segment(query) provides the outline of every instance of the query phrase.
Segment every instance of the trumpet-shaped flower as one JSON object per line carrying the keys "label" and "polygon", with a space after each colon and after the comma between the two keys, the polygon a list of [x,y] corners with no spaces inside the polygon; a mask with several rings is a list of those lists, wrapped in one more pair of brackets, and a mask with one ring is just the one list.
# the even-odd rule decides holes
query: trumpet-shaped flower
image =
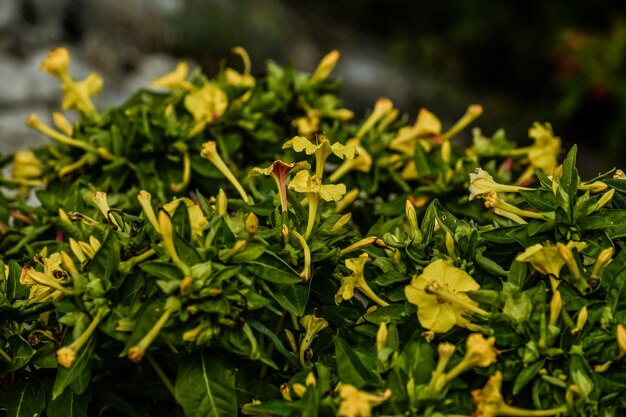
{"label": "trumpet-shaped flower", "polygon": [[261,175],[270,176],[275,180],[281,200],[281,209],[284,213],[288,210],[287,201],[287,177],[290,173],[294,173],[304,169],[310,169],[310,165],[306,162],[287,163],[280,160],[277,160],[268,167],[266,168],[253,168],[248,175]]}
{"label": "trumpet-shaped flower", "polygon": [[221,157],[217,149],[217,145],[215,141],[208,141],[203,144],[200,156],[212,162],[215,166],[231,183],[239,193],[245,203],[250,203],[250,199],[240,183]]}
{"label": "trumpet-shaped flower", "polygon": [[346,146],[354,146],[357,152],[357,156],[353,159],[347,159],[334,171],[332,173],[329,178],[331,182],[335,182],[348,172],[353,170],[366,173],[371,170],[372,162],[372,158],[368,152],[360,145],[360,141],[357,137],[346,141]]}
{"label": "trumpet-shaped flower", "polygon": [[54,76],[61,77],[66,75],[69,67],[70,61],[70,55],[67,49],[63,47],[59,47],[54,49],[49,52],[45,59],[41,62],[40,67],[43,70]]}
{"label": "trumpet-shaped flower", "polygon": [[194,203],[190,198],[182,197],[165,204],[162,208],[171,216],[173,216],[180,203],[183,203],[186,207],[189,219],[189,224],[191,228],[191,236],[194,241],[199,236],[200,236],[208,224],[208,221],[199,205]]}
{"label": "trumpet-shaped flower", "polygon": [[316,175],[312,175],[307,171],[299,171],[289,184],[289,188],[301,193],[312,194],[318,194],[324,201],[339,201],[346,192],[346,188],[344,184],[322,184],[321,178]]}
{"label": "trumpet-shaped flower", "polygon": [[558,246],[550,243],[544,244],[539,243],[529,247],[515,258],[519,262],[527,262],[531,264],[535,270],[542,274],[550,277],[553,289],[556,290],[560,276],[560,272],[563,266],[567,263],[572,264],[571,260],[564,258],[574,248],[580,251],[586,247],[586,243],[570,241],[566,245],[562,245],[560,252]]}
{"label": "trumpet-shaped flower", "polygon": [[471,391],[472,399],[477,409],[472,413],[472,416],[479,417],[513,416],[524,417],[547,417],[561,414],[567,411],[567,407],[565,405],[559,408],[539,410],[532,410],[519,408],[508,405],[504,400],[502,396],[501,391],[503,377],[501,372],[499,370],[489,378],[487,383],[482,389],[478,389]]}
{"label": "trumpet-shaped flower", "polygon": [[63,97],[61,105],[64,110],[78,110],[90,116],[94,113],[95,109],[90,97],[94,95],[98,95],[102,90],[103,82],[102,78],[97,73],[93,72],[81,81],[64,81],[61,86]]}
{"label": "trumpet-shaped flower", "polygon": [[292,121],[292,125],[297,129],[299,135],[303,136],[307,138],[312,138],[314,134],[318,132],[321,113],[316,109],[312,109],[307,111],[307,115],[297,118]]}
{"label": "trumpet-shaped flower", "polygon": [[415,140],[419,138],[433,138],[441,135],[442,125],[439,119],[432,113],[423,107],[419,112],[415,124],[412,126],[403,128],[395,138],[390,141],[389,148],[407,155],[412,156],[414,153]]}
{"label": "trumpet-shaped flower", "polygon": [[111,210],[109,206],[106,193],[98,191],[93,198],[93,202],[100,211],[106,220],[112,223],[118,231],[121,228],[115,217],[110,215]]}
{"label": "trumpet-shaped flower", "polygon": [[346,158],[351,159],[355,158],[357,155],[356,147],[352,146],[347,146],[336,142],[331,145],[327,137],[323,135],[317,135],[315,144],[305,137],[297,135],[283,145],[283,149],[292,148],[297,152],[303,152],[309,155],[315,154],[316,160],[316,174],[321,177],[323,174],[323,170],[326,159],[332,154],[333,154],[342,159]]}
{"label": "trumpet-shaped flower", "polygon": [[363,253],[357,258],[352,258],[345,261],[346,268],[351,271],[350,275],[342,278],[341,285],[335,296],[335,303],[338,304],[345,300],[349,300],[353,297],[355,288],[362,292],[365,295],[380,306],[388,306],[389,304],[380,298],[371,288],[365,279],[364,273],[365,265],[369,259],[369,255],[367,253]]}
{"label": "trumpet-shaped flower", "polygon": [[305,328],[305,334],[303,339],[300,345],[299,354],[300,361],[302,366],[305,367],[306,365],[304,357],[306,351],[307,351],[316,335],[321,331],[326,328],[329,324],[325,319],[316,317],[314,314],[304,315],[300,320],[300,324]]}
{"label": "trumpet-shaped flower", "polygon": [[342,384],[339,389],[339,394],[341,401],[337,416],[346,417],[370,417],[372,414],[372,409],[381,404],[391,397],[392,393],[390,389],[388,389],[384,392],[379,394],[374,394],[362,391],[349,384]]}
{"label": "trumpet-shaped flower", "polygon": [[534,140],[534,144],[529,147],[528,154],[528,158],[531,165],[534,169],[538,169],[547,175],[550,175],[558,165],[558,158],[561,148],[561,139],[555,136],[549,123],[542,124],[535,122],[528,132],[529,137]]}
{"label": "trumpet-shaped flower", "polygon": [[220,118],[224,113],[228,106],[228,99],[225,93],[217,84],[211,82],[206,84],[201,88],[187,95],[184,101],[185,108],[191,113],[196,123],[189,135],[190,138],[203,130],[206,125]]}
{"label": "trumpet-shaped flower", "polygon": [[484,315],[489,314],[481,309],[478,304],[469,297],[465,292],[478,290],[480,286],[471,276],[464,271],[455,267],[445,260],[440,259],[431,263],[423,270],[421,275],[413,277],[411,283],[405,287],[405,296],[410,303],[417,305],[420,324],[426,329],[440,333],[446,332],[456,325],[464,327],[471,327],[471,323],[462,315],[472,313]]}
{"label": "trumpet-shaped flower", "polygon": [[521,190],[533,190],[529,188],[510,185],[500,184],[494,181],[493,177],[486,171],[480,168],[476,168],[475,173],[469,173],[470,181],[469,189],[470,193],[469,199],[471,200],[477,197],[483,198],[489,195],[492,191],[499,192],[518,192]]}
{"label": "trumpet-shaped flower", "polygon": [[193,86],[190,82],[186,81],[188,73],[188,63],[185,61],[180,61],[177,65],[175,70],[160,77],[152,81],[152,86],[155,87],[174,89],[192,90]]}

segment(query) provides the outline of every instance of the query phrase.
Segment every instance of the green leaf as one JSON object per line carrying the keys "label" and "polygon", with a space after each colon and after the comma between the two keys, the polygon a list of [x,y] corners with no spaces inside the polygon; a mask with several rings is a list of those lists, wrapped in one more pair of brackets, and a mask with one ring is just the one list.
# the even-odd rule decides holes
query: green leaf
{"label": "green leaf", "polygon": [[432,173],[432,169],[428,161],[433,159],[427,155],[419,140],[416,140],[415,142],[413,159],[418,178],[422,178],[431,174]]}
{"label": "green leaf", "polygon": [[355,387],[360,388],[375,381],[376,377],[359,358],[356,353],[349,344],[336,335],[333,339],[335,343],[335,351],[337,371],[342,383],[354,385]]}
{"label": "green leaf", "polygon": [[148,262],[143,262],[139,264],[140,268],[151,276],[152,276],[166,280],[179,280],[183,278],[183,274],[179,267],[170,263],[165,262],[153,261]]}
{"label": "green leaf", "polygon": [[46,405],[45,392],[40,386],[32,384],[16,384],[14,385],[9,385],[9,392],[7,393],[5,405],[3,404],[7,411],[6,417],[31,417],[40,415]]}
{"label": "green leaf", "polygon": [[292,284],[299,283],[303,280],[298,273],[281,259],[274,255],[270,255],[270,253],[267,253],[251,263],[250,261],[246,266],[247,269],[262,279],[277,284]]}
{"label": "green leaf", "polygon": [[15,260],[11,260],[8,264],[9,268],[9,272],[7,280],[6,289],[6,296],[8,300],[12,303],[17,299],[26,297],[29,293],[29,289],[23,286],[22,285],[19,280],[21,274],[22,268]]}
{"label": "green leaf", "polygon": [[25,366],[36,352],[31,346],[30,343],[19,335],[13,335],[8,338],[9,345],[12,355],[12,359],[11,363],[5,365],[4,360],[1,364],[6,366],[0,366],[0,371],[3,373],[11,373]]}
{"label": "green leaf", "polygon": [[526,367],[520,371],[515,381],[513,389],[513,395],[517,395],[537,374],[542,367],[544,366],[545,360],[540,360]]}
{"label": "green leaf", "polygon": [[554,196],[551,191],[538,189],[533,191],[521,190],[519,192],[530,205],[536,209],[541,212],[549,212],[554,211]]}
{"label": "green leaf", "polygon": [[113,273],[117,271],[120,261],[120,250],[119,243],[112,231],[108,231],[105,235],[100,248],[95,254],[89,264],[89,272],[101,280],[105,283],[105,288],[109,288],[111,284],[111,278]]}
{"label": "green leaf", "polygon": [[47,417],[78,417],[87,416],[87,407],[90,397],[90,391],[79,395],[74,394],[71,390],[65,390],[60,396],[48,403],[46,410]]}
{"label": "green leaf", "polygon": [[175,393],[176,399],[183,409],[186,417],[229,417],[237,415],[237,399],[235,389],[235,377],[231,370],[226,368],[217,360],[209,358],[207,354],[203,352],[187,356],[179,365],[175,385]]}
{"label": "green leaf", "polygon": [[[71,367],[67,368],[59,366],[53,388],[52,395],[53,400],[59,397],[68,386],[76,380],[84,380],[86,373],[90,373],[90,362],[91,356],[96,344],[95,337],[92,336],[86,344],[79,351],[75,361]],[[76,389],[75,394],[82,394]]]}
{"label": "green leaf", "polygon": [[303,316],[308,300],[311,286],[303,283],[281,285],[270,283],[262,286],[279,305],[290,313],[296,316]]}

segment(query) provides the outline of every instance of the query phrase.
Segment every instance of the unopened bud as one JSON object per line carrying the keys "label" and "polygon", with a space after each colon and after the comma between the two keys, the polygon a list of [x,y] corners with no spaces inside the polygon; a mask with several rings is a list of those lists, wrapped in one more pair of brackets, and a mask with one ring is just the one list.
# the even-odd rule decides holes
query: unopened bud
{"label": "unopened bud", "polygon": [[379,328],[376,335],[376,343],[377,351],[380,351],[385,348],[387,340],[388,334],[388,330],[387,325],[385,322],[381,322],[379,326]]}
{"label": "unopened bud", "polygon": [[408,221],[410,226],[413,231],[419,231],[419,227],[415,207],[410,199],[407,199],[405,205],[405,215]]}
{"label": "unopened bud", "polygon": [[560,292],[558,290],[554,292],[550,304],[550,325],[556,325],[561,312],[562,306],[562,300]]}
{"label": "unopened bud", "polygon": [[317,381],[315,375],[312,373],[314,372],[309,372],[306,377],[305,382],[306,386],[311,386],[309,385],[315,386]]}
{"label": "unopened bud", "polygon": [[333,50],[325,56],[321,60],[311,77],[310,80],[313,83],[326,79],[334,69],[340,57],[340,53],[336,50]]}
{"label": "unopened bud", "polygon": [[614,247],[608,247],[601,251],[594,266],[592,274],[594,276],[599,276],[601,269],[608,264],[611,260],[614,253]]}
{"label": "unopened bud", "polygon": [[341,213],[356,200],[359,194],[360,190],[355,188],[345,194],[343,198],[338,202],[337,203],[335,207],[335,213]]}
{"label": "unopened bud", "polygon": [[588,311],[587,306],[583,306],[578,315],[576,323],[576,326],[570,331],[572,335],[574,335],[580,332],[583,328],[586,323],[588,315]]}
{"label": "unopened bud", "polygon": [[66,224],[70,224],[71,222],[66,212],[61,208],[59,208],[58,212],[58,216],[61,222]]}
{"label": "unopened bud", "polygon": [[294,393],[297,397],[301,398],[305,395],[307,388],[302,384],[298,383],[294,383],[291,387]]}
{"label": "unopened bud", "polygon": [[256,233],[258,229],[258,223],[259,225],[258,217],[252,212],[250,212],[246,218],[245,223],[245,228],[246,232],[248,235],[248,239],[251,239]]}
{"label": "unopened bud", "polygon": [[342,255],[362,249],[371,245],[378,239],[376,236],[371,236],[364,238],[340,251]]}
{"label": "unopened bud", "polygon": [[285,337],[290,348],[293,352],[297,352],[297,344],[294,336],[292,332],[288,329],[284,329]]}
{"label": "unopened bud", "polygon": [[615,179],[626,180],[626,174],[621,169],[617,169],[614,175],[613,174],[613,179]]}
{"label": "unopened bud", "polygon": [[286,383],[284,383],[280,385],[279,390],[283,399],[286,401],[292,401],[292,397],[291,397],[289,385]]}
{"label": "unopened bud", "polygon": [[451,232],[450,231],[446,231],[445,240],[445,245],[449,256],[454,256],[455,245],[455,241],[453,236]]}
{"label": "unopened bud", "polygon": [[344,226],[350,221],[352,214],[348,213],[344,215],[338,220],[335,223],[330,229],[331,233],[332,232],[339,230]]}
{"label": "unopened bud", "polygon": [[625,330],[623,326],[621,323],[617,325],[616,337],[618,345],[620,349],[623,353],[626,353],[626,328]]}
{"label": "unopened bud", "polygon": [[216,200],[216,210],[218,215],[225,215],[227,212],[227,198],[225,192],[220,187]]}
{"label": "unopened bud", "polygon": [[72,136],[73,130],[73,126],[63,113],[57,112],[53,112],[52,119],[55,126],[62,132],[68,136]]}
{"label": "unopened bud", "polygon": [[441,157],[443,162],[449,163],[451,159],[451,145],[449,140],[446,140],[442,143],[441,148]]}

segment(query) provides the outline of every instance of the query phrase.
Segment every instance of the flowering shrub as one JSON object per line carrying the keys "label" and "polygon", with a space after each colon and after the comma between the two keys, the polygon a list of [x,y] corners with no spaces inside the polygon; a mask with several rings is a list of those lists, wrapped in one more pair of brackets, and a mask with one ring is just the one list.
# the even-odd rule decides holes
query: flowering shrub
{"label": "flowering shrub", "polygon": [[[264,415],[269,416],[454,416],[601,416],[618,415],[626,408],[623,358],[626,351],[626,256],[621,243],[626,234],[626,175],[615,169],[586,182],[577,175],[575,146],[562,161],[561,143],[549,124],[536,123],[529,129],[530,145],[518,147],[500,131],[488,138],[475,127],[472,146],[464,149],[454,139],[483,112],[476,104],[446,131],[437,117],[423,108],[412,125],[387,98],[380,98],[362,121],[352,123],[353,115],[337,98],[338,83],[329,76],[340,54],[327,54],[312,76],[269,62],[265,78],[253,78],[246,51],[236,47],[233,52],[243,60],[243,73],[227,66],[211,80],[184,62],[118,107],[103,111],[90,101],[103,85],[95,72],[79,82],[69,76],[70,58],[64,48],[52,51],[41,67],[61,80],[62,108],[80,113],[75,123],[56,112],[51,127],[32,114],[25,123],[51,139],[50,145],[2,160],[13,165],[0,206],[0,243],[3,272],[0,287],[0,402],[9,415],[196,416]],[[33,190],[41,204],[33,207],[25,201]]]}

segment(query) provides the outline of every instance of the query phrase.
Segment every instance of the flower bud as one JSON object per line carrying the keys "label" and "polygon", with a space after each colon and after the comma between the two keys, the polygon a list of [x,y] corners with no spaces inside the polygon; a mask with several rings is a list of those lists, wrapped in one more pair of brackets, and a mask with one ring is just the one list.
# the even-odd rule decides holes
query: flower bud
{"label": "flower bud", "polygon": [[573,329],[570,330],[571,334],[574,335],[580,332],[583,328],[586,323],[588,315],[588,311],[587,306],[583,306],[579,313],[577,318],[576,325]]}
{"label": "flower bud", "polygon": [[550,325],[555,326],[560,316],[561,311],[562,307],[562,300],[560,292],[558,290],[554,292],[550,304]]}
{"label": "flower bud", "polygon": [[626,353],[626,328],[625,330],[623,326],[621,323],[617,325],[616,336],[617,342],[620,349],[622,353]]}
{"label": "flower bud", "polygon": [[348,213],[344,215],[338,220],[335,223],[330,229],[331,232],[337,231],[347,224],[350,220],[352,215],[351,213]]}
{"label": "flower bud", "polygon": [[385,348],[387,340],[388,334],[388,330],[387,325],[385,322],[381,322],[379,326],[379,328],[376,335],[376,343],[377,351],[380,351]]}
{"label": "flower bud", "polygon": [[288,344],[290,348],[293,352],[297,352],[297,344],[294,336],[292,332],[288,329],[284,329],[285,336]]}
{"label": "flower bud", "polygon": [[410,226],[413,231],[419,231],[419,227],[418,223],[417,216],[414,204],[412,203],[410,199],[407,199],[405,205],[405,215],[408,221]]}
{"label": "flower bud", "polygon": [[454,256],[455,245],[455,241],[453,236],[451,232],[447,231],[446,230],[445,240],[445,244],[447,252],[449,256]]}
{"label": "flower bud", "polygon": [[614,247],[608,247],[601,251],[599,255],[593,269],[592,276],[599,276],[601,269],[609,263],[612,259],[614,252]]}
{"label": "flower bud", "polygon": [[52,117],[53,122],[56,127],[67,136],[72,136],[73,132],[73,127],[71,123],[63,113],[59,112],[53,112]]}
{"label": "flower bud", "polygon": [[355,188],[345,194],[343,198],[338,202],[337,203],[335,207],[335,213],[340,213],[343,211],[354,202],[357,198],[359,194],[360,190],[356,188]]}
{"label": "flower bud", "polygon": [[227,198],[225,192],[220,187],[216,200],[216,210],[218,215],[225,215],[227,212]]}
{"label": "flower bud", "polygon": [[59,47],[54,49],[49,52],[47,56],[42,62],[40,66],[41,69],[49,73],[49,74],[61,77],[66,76],[70,62],[70,55],[67,49],[63,47]]}
{"label": "flower bud", "polygon": [[376,236],[371,236],[364,238],[353,244],[341,250],[341,254],[343,255],[362,249],[371,245],[378,239]]}
{"label": "flower bud", "polygon": [[286,383],[284,383],[280,385],[279,390],[283,399],[286,401],[292,401],[292,397],[291,397],[289,385]]}
{"label": "flower bud", "polygon": [[245,223],[245,228],[246,232],[248,235],[248,239],[251,239],[256,234],[258,227],[258,222],[259,224],[258,217],[252,212],[250,212],[246,218]]}
{"label": "flower bud", "polygon": [[339,51],[333,50],[325,56],[322,59],[315,70],[310,79],[311,83],[318,82],[327,78],[335,67],[340,57]]}
{"label": "flower bud", "polygon": [[301,398],[305,395],[307,388],[303,385],[299,383],[294,383],[291,387],[294,393],[297,397]]}

